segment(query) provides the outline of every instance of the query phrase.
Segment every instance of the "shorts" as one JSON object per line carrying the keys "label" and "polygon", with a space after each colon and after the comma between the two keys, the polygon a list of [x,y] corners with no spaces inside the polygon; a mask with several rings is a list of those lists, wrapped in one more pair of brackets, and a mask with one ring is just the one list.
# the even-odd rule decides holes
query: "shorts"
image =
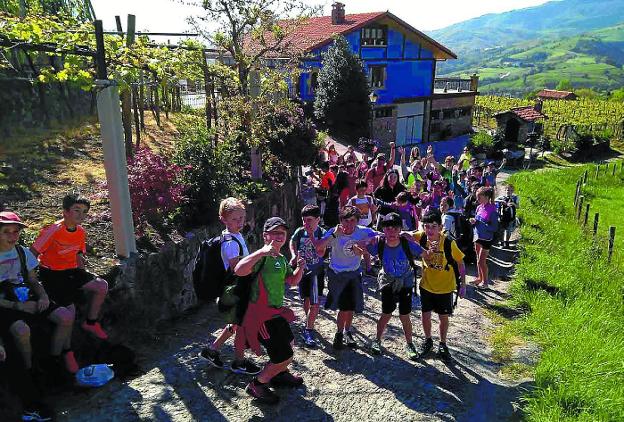
{"label": "shorts", "polygon": [[311,304],[315,305],[319,303],[319,275],[314,273],[304,274],[299,284],[299,295],[302,300],[309,299]]}
{"label": "shorts", "polygon": [[355,271],[336,272],[330,268],[327,273],[329,293],[326,301],[325,308],[330,310],[353,311],[357,313],[362,313],[364,306],[362,280],[362,275],[359,270]]}
{"label": "shorts", "polygon": [[42,267],[39,269],[39,278],[43,285],[47,293],[51,299],[61,306],[68,306],[77,303],[82,303],[84,300],[84,292],[81,290],[84,285],[94,280],[96,276],[81,268],[62,270],[52,270]]}
{"label": "shorts", "polygon": [[477,239],[475,243],[481,245],[483,249],[487,249],[487,250],[491,249],[493,242],[493,240],[491,240]]}
{"label": "shorts", "polygon": [[453,293],[436,294],[428,291],[420,287],[421,304],[423,313],[433,311],[440,315],[452,315],[453,311]]}
{"label": "shorts", "polygon": [[12,309],[0,308],[0,336],[10,336],[10,328],[16,321],[23,320],[29,327],[33,327],[46,321],[46,319],[60,306],[51,301],[49,306],[44,312],[33,314]]}
{"label": "shorts", "polygon": [[406,315],[411,313],[412,307],[412,288],[403,287],[399,292],[393,292],[391,284],[381,289],[382,313],[387,314],[392,314],[396,308],[398,302],[399,312],[400,315]]}
{"label": "shorts", "polygon": [[294,336],[288,322],[282,317],[278,317],[265,321],[264,325],[269,335],[268,339],[262,338],[261,334],[258,334],[259,342],[265,347],[271,363],[276,364],[283,362],[291,358],[294,354],[291,343],[294,339]]}

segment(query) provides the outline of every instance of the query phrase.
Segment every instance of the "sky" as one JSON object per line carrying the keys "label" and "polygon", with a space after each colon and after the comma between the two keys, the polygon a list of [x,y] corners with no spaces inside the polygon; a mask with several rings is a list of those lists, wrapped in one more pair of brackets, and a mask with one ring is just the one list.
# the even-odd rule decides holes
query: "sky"
{"label": "sky", "polygon": [[[442,28],[452,24],[490,13],[496,13],[543,4],[547,0],[438,0],[434,1],[422,0],[386,0],[382,2],[378,0],[341,0],[345,5],[346,14],[388,10],[417,29],[424,31]],[[115,15],[120,15],[124,30],[126,26],[127,13],[136,15],[136,24],[137,30],[148,30],[152,32],[179,32],[192,31],[192,27],[185,21],[188,16],[197,14],[197,8],[183,5],[183,0],[91,0],[96,13],[97,18],[103,20],[105,29],[115,30]],[[304,0],[307,4],[316,5],[323,5],[323,15],[330,15],[332,0]]]}

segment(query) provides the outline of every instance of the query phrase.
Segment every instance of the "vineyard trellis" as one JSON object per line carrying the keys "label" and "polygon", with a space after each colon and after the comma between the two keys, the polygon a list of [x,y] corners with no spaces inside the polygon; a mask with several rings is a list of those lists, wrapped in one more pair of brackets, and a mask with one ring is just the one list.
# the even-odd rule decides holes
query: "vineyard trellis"
{"label": "vineyard trellis", "polygon": [[[577,132],[614,139],[624,139],[624,103],[612,101],[582,98],[574,101],[558,101],[550,100],[544,101],[542,111],[548,118],[542,121],[544,129],[544,133],[552,139],[555,138],[561,126],[570,125],[576,126]],[[496,129],[496,123],[495,114],[515,107],[532,106],[535,101],[502,96],[478,96],[473,114],[473,120],[476,126],[489,129]]]}

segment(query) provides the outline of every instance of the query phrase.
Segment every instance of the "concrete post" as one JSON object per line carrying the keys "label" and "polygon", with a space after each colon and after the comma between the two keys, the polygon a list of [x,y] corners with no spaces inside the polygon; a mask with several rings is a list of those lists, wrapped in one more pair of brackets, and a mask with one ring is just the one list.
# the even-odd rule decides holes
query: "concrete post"
{"label": "concrete post", "polygon": [[97,105],[103,148],[105,169],[110,203],[116,254],[123,257],[129,257],[131,253],[137,253],[129,190],[127,165],[118,89],[114,81],[104,80],[97,80],[96,85],[99,89],[97,96]]}

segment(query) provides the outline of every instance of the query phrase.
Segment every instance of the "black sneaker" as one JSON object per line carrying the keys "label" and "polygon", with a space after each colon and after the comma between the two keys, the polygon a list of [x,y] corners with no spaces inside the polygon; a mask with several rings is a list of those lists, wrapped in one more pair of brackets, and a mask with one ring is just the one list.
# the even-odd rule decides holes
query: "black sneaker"
{"label": "black sneaker", "polygon": [[254,378],[247,386],[245,390],[248,394],[263,403],[271,405],[277,404],[279,401],[279,397],[270,389],[268,385],[258,383]]}
{"label": "black sneaker", "polygon": [[274,387],[286,387],[295,388],[303,385],[304,381],[302,377],[294,375],[288,371],[283,371],[275,376],[271,379],[270,384]]}
{"label": "black sneaker", "polygon": [[302,338],[304,342],[305,346],[312,348],[316,347],[317,344],[314,337],[313,330],[309,329],[304,329],[302,332]]}
{"label": "black sneaker", "polygon": [[333,348],[337,350],[343,349],[344,346],[343,341],[343,333],[336,333],[334,337],[333,344]]}
{"label": "black sneaker", "polygon": [[430,353],[433,348],[433,341],[431,338],[427,338],[421,345],[420,348],[418,352],[418,356],[419,358],[423,358],[428,354]]}
{"label": "black sneaker", "polygon": [[205,359],[214,367],[222,369],[225,366],[220,358],[220,353],[207,347],[202,349],[200,356],[201,357]]}
{"label": "black sneaker", "polygon": [[240,362],[236,361],[232,362],[230,369],[233,372],[237,374],[252,375],[256,375],[260,373],[262,368],[256,365],[252,362],[248,360],[245,360]]}
{"label": "black sneaker", "polygon": [[415,347],[413,343],[414,342],[411,342],[406,344],[406,351],[410,360],[416,360],[418,357],[418,352]]}
{"label": "black sneaker", "polygon": [[447,361],[452,359],[452,357],[446,344],[444,343],[440,343],[437,352],[437,357],[443,360]]}
{"label": "black sneaker", "polygon": [[344,335],[346,342],[346,344],[347,346],[352,348],[357,346],[357,343],[351,332],[352,331],[345,331]]}
{"label": "black sneaker", "polygon": [[372,341],[371,346],[371,352],[376,355],[381,355],[382,351],[381,346],[381,341],[376,339]]}

